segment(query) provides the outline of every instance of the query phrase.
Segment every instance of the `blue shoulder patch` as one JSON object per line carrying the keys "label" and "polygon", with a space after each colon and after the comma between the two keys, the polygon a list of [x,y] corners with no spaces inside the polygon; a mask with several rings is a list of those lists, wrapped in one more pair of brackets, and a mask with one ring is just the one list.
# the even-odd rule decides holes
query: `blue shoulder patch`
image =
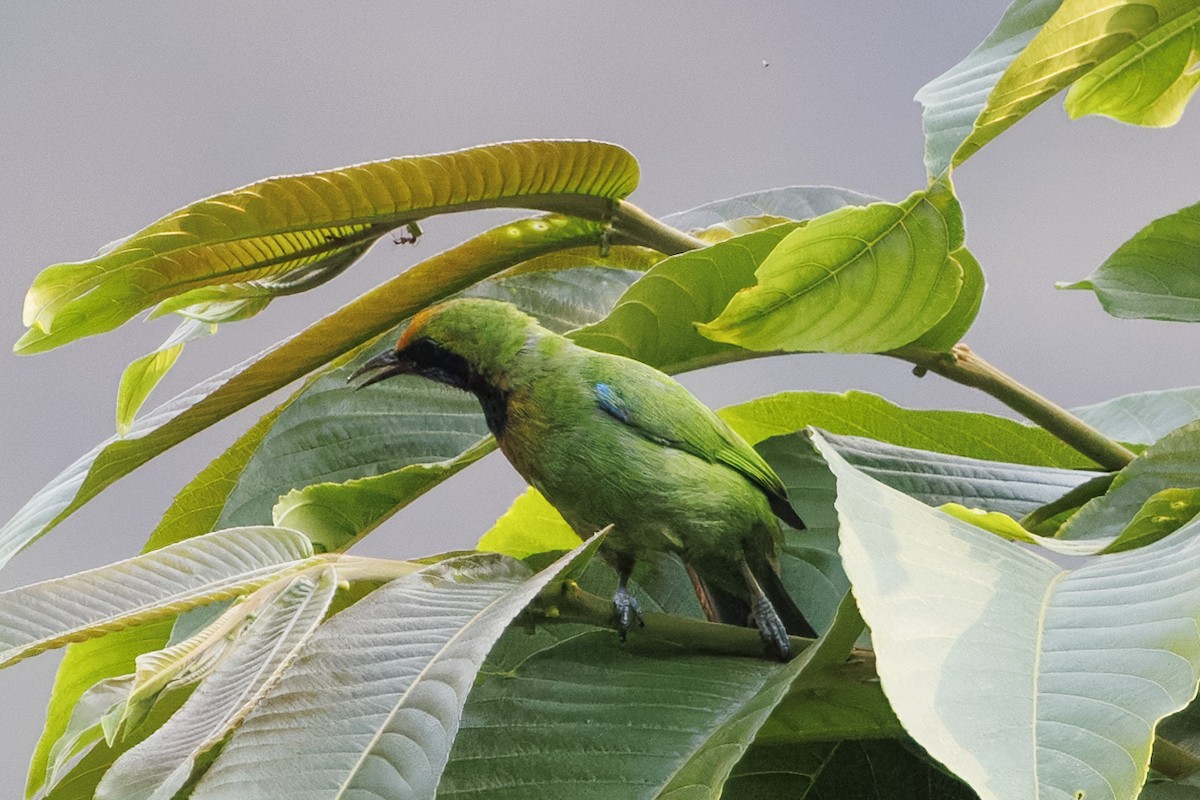
{"label": "blue shoulder patch", "polygon": [[624,402],[608,384],[602,383],[597,383],[594,388],[599,407],[613,417],[624,423],[628,423],[630,418],[630,411]]}

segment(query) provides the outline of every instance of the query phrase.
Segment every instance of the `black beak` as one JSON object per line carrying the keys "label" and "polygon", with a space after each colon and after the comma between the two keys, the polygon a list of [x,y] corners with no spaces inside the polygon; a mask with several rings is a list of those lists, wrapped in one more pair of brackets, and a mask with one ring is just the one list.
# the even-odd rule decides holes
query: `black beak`
{"label": "black beak", "polygon": [[413,365],[412,361],[394,350],[388,350],[369,360],[352,373],[346,381],[352,383],[366,374],[366,379],[355,385],[356,391],[388,378],[398,375],[410,373]]}

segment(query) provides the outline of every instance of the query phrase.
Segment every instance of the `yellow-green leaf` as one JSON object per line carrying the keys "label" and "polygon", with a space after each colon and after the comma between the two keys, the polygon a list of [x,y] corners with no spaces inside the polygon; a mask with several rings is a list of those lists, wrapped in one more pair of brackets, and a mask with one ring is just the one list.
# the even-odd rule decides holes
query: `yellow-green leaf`
{"label": "yellow-green leaf", "polygon": [[137,413],[153,389],[174,365],[185,343],[215,333],[216,325],[194,320],[185,320],[159,348],[133,361],[126,369],[120,379],[116,409],[116,418],[118,434],[123,436],[128,432]]}
{"label": "yellow-green leaf", "polygon": [[849,207],[829,213],[788,234],[756,270],[757,284],[737,292],[717,319],[696,327],[709,339],[760,351],[881,352],[908,344],[933,329],[952,310],[963,286],[963,267],[949,255],[963,245],[963,224],[959,205],[948,185],[937,184],[925,191],[915,193],[900,204],[878,203],[863,207]]}
{"label": "yellow-green leaf", "polygon": [[[249,282],[284,293],[322,282],[348,266],[386,231],[435,214],[499,206],[521,206],[551,210],[560,209],[595,219],[605,218],[612,200],[622,198],[635,188],[639,171],[632,155],[617,146],[589,141],[526,141],[487,145],[449,153],[386,160],[315,173],[272,178],[198,202],[165,217],[86,261],[48,266],[35,280],[25,299],[24,322],[30,329],[16,346],[17,353],[41,352],[85,336],[112,330],[146,308],[201,288]],[[189,294],[186,305],[198,301]]]}

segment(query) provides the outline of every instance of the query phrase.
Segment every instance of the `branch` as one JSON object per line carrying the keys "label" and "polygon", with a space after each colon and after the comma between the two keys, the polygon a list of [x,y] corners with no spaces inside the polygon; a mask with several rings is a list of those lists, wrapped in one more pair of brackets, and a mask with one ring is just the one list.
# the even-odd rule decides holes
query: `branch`
{"label": "branch", "polygon": [[[663,613],[647,612],[643,614],[645,627],[630,634],[631,645],[644,636],[677,646],[688,651],[755,658],[767,657],[763,643],[757,630],[696,620]],[[584,624],[604,628],[615,628],[612,602],[585,591],[572,581],[553,582],[525,612],[524,621],[538,624],[569,623]],[[814,640],[790,636],[791,651],[796,654],[813,644]]]}
{"label": "branch", "polygon": [[622,200],[613,205],[611,221],[613,232],[616,237],[649,247],[670,255],[703,248],[707,246],[703,241],[670,226],[653,217],[634,205]]}
{"label": "branch", "polygon": [[1120,470],[1135,458],[1135,454],[1061,407],[1014,380],[971,351],[966,345],[959,343],[948,353],[916,347],[903,347],[884,354],[909,361],[917,366],[913,373],[919,377],[930,371],[961,384],[980,389],[1026,417],[1108,470]]}

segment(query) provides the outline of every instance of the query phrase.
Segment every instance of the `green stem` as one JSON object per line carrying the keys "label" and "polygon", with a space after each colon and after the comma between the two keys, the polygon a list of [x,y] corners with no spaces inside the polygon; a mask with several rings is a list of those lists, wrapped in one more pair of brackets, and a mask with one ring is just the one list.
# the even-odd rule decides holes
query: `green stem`
{"label": "green stem", "polygon": [[903,347],[885,354],[909,361],[918,367],[914,373],[920,376],[930,371],[958,383],[980,389],[1026,417],[1109,470],[1120,470],[1135,458],[1135,454],[1061,407],[1011,378],[974,353],[964,344],[958,344],[948,353],[916,347]]}
{"label": "green stem", "polygon": [[614,234],[618,239],[625,239],[637,244],[641,244],[671,255],[702,248],[707,246],[704,242],[688,234],[678,230],[662,222],[631,203],[622,200],[616,202],[613,207],[611,221]]}

